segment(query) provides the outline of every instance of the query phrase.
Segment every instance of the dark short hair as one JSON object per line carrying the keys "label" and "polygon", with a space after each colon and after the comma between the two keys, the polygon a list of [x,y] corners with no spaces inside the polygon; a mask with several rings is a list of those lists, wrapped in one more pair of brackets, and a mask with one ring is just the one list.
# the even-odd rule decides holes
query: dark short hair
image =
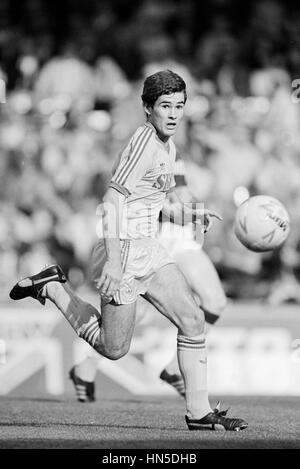
{"label": "dark short hair", "polygon": [[182,78],[178,75],[170,70],[164,70],[156,73],[147,77],[144,82],[143,91],[141,96],[144,104],[153,107],[154,103],[155,103],[159,96],[166,94],[171,94],[177,92],[183,92],[184,96],[184,103],[187,98],[186,88],[186,84]]}

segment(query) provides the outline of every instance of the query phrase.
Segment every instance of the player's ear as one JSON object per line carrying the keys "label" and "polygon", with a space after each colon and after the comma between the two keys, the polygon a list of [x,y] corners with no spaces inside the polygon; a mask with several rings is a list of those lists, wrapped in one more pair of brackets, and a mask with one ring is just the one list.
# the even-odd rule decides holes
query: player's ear
{"label": "player's ear", "polygon": [[147,117],[149,117],[151,114],[152,108],[148,105],[144,103],[143,108],[144,106],[144,110],[145,112]]}

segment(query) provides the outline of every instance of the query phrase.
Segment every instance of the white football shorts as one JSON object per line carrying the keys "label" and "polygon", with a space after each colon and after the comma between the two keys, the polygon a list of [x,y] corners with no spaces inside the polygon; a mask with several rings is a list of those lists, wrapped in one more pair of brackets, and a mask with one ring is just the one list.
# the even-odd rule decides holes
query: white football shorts
{"label": "white football shorts", "polygon": [[[137,300],[138,295],[146,293],[155,274],[161,267],[174,262],[165,249],[157,239],[149,238],[131,239],[121,240],[121,257],[123,272],[123,276],[121,282],[119,291],[114,295],[113,299],[115,304],[130,304]],[[100,238],[93,251],[91,263],[91,279],[96,286],[101,276],[103,268],[107,258],[104,240]]]}

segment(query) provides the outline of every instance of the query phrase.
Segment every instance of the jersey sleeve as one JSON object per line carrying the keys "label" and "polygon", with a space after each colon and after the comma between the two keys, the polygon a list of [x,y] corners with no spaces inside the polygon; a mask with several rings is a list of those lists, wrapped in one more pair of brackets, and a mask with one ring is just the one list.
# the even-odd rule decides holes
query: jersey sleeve
{"label": "jersey sleeve", "polygon": [[137,184],[145,174],[151,165],[154,143],[154,133],[152,129],[145,125],[140,132],[139,129],[134,135],[125,149],[122,153],[116,168],[109,184],[109,186],[120,192],[127,197],[133,192]]}

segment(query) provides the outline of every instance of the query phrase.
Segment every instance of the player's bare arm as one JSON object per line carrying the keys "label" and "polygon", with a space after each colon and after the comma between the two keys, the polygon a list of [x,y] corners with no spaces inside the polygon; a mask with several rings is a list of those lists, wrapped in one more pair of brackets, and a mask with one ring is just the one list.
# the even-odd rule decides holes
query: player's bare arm
{"label": "player's bare arm", "polygon": [[162,210],[163,216],[175,223],[181,225],[191,222],[199,223],[203,224],[205,233],[211,229],[213,222],[213,218],[216,218],[222,222],[222,217],[215,211],[197,206],[192,195],[186,186],[178,188],[174,191],[169,193]]}
{"label": "player's bare arm", "polygon": [[122,219],[122,214],[125,197],[124,195],[112,188],[109,188],[104,197],[103,234],[107,256],[107,260],[105,264],[100,278],[97,287],[101,295],[109,298],[113,296],[119,288],[122,275],[121,253],[120,240],[120,222]]}

